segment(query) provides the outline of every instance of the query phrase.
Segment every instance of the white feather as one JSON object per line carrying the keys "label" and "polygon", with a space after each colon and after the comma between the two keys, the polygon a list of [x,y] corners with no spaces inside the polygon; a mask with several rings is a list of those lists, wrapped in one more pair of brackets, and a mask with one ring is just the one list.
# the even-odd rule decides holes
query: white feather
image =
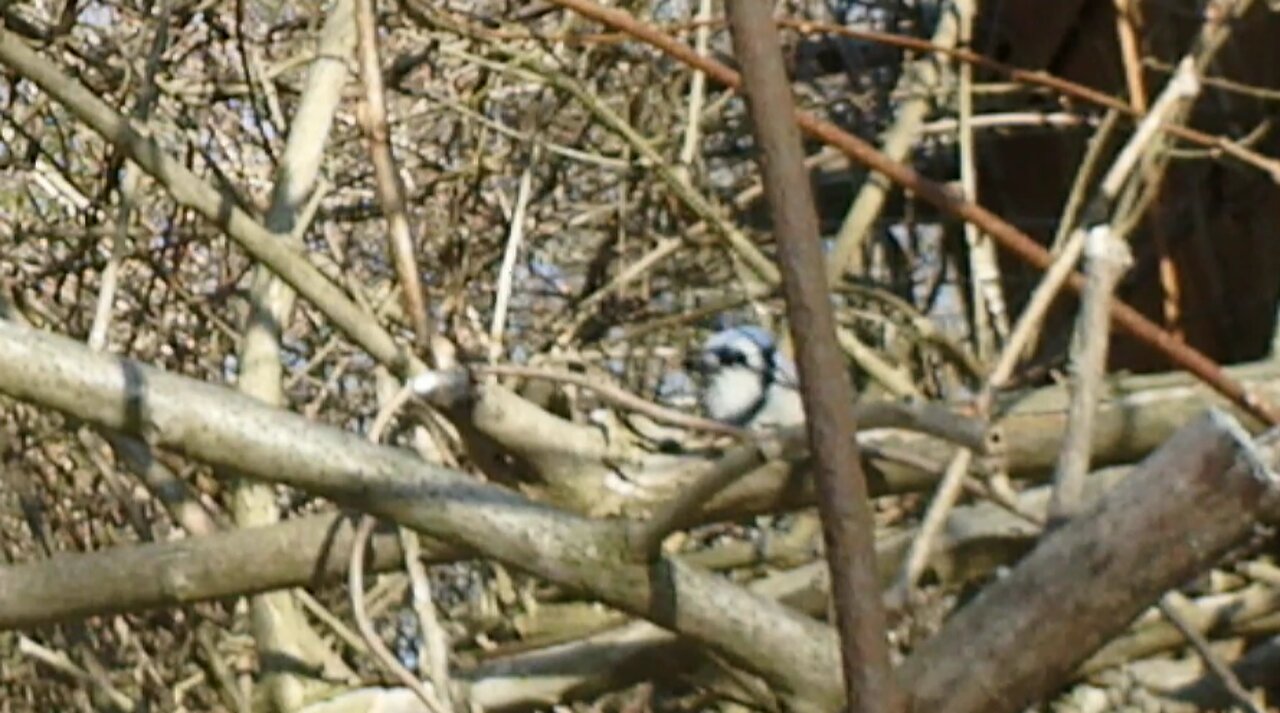
{"label": "white feather", "polygon": [[[786,358],[773,351],[772,337],[759,328],[748,327],[726,330],[711,337],[705,345],[700,363],[707,376],[702,402],[707,416],[716,420],[753,429],[786,427],[800,425],[804,420],[802,401],[797,390],[798,382],[794,368]],[[724,355],[736,356],[732,363],[725,363]]]}

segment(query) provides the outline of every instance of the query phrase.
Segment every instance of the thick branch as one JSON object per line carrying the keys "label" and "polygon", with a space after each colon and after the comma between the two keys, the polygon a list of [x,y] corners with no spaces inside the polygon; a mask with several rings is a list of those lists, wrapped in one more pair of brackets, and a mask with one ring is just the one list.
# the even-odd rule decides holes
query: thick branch
{"label": "thick branch", "polygon": [[[256,403],[227,389],[173,375],[124,359],[91,353],[73,340],[0,322],[0,392],[53,408],[91,423],[142,435],[154,446],[172,449],[216,466],[232,468],[245,475],[297,487],[361,509],[579,591],[707,645],[736,664],[758,673],[798,704],[829,705],[840,698],[836,639],[829,628],[727,581],[676,560],[662,560],[648,566],[625,563],[626,538],[617,526],[575,517],[450,470],[425,463],[402,450],[376,446],[355,435]],[[761,650],[780,652],[777,656],[759,657]]]}
{"label": "thick branch", "polygon": [[[20,628],[79,618],[251,594],[331,580],[345,574],[352,539],[354,519],[338,514],[326,514],[263,527],[244,528],[170,543],[151,543],[87,553],[65,554],[54,559],[0,569],[0,629]],[[379,571],[400,566],[403,556],[394,529],[377,533],[371,544],[368,566]],[[427,542],[427,558],[454,558],[462,553],[459,549]]]}
{"label": "thick branch", "polygon": [[958,613],[899,669],[903,680],[910,683],[913,710],[962,713],[1017,711],[1044,698],[1068,680],[1076,667],[1166,592],[1212,564],[1230,547],[1246,537],[1280,498],[1273,468],[1280,459],[1273,444],[1257,451],[1233,418],[1215,410],[1184,427],[1102,500],[1046,538],[1009,576],[991,585]]}

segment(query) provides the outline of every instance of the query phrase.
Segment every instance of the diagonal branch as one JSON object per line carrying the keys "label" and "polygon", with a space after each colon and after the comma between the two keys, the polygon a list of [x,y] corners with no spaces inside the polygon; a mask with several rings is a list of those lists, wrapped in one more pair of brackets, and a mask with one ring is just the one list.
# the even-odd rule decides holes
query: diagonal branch
{"label": "diagonal branch", "polygon": [[[258,478],[302,488],[360,508],[589,595],[672,630],[759,674],[805,710],[832,709],[841,696],[836,639],[831,629],[677,559],[664,559],[648,567],[624,561],[625,539],[612,525],[571,516],[444,468],[432,466],[399,449],[375,446],[358,436],[274,409],[225,389],[92,351],[66,338],[0,322],[0,392],[62,411],[95,425],[143,436],[154,447],[168,448]],[[994,584],[905,662],[898,675],[919,704],[915,710],[1014,711],[1066,681],[1077,664],[1163,592],[1204,568],[1253,531],[1260,519],[1273,520],[1279,502],[1273,469],[1279,461],[1274,438],[1254,449],[1228,417],[1217,414],[1193,422],[1130,475],[1115,492],[1054,534],[1008,576]],[[1183,546],[1191,531],[1197,546]],[[1150,551],[1167,553],[1152,561]]]}
{"label": "diagonal branch", "polygon": [[236,205],[235,200],[200,179],[194,172],[165,152],[156,140],[145,135],[90,90],[61,72],[48,60],[31,49],[16,35],[0,28],[0,62],[39,86],[95,131],[116,145],[119,150],[167,189],[176,201],[218,225],[227,235],[257,260],[266,265],[332,320],[336,326],[379,361],[402,373],[409,369],[413,359],[383,328],[341,290],[301,256],[297,249],[279,239]]}
{"label": "diagonal branch", "polygon": [[[837,148],[855,161],[877,172],[946,213],[976,225],[1009,252],[1039,269],[1049,269],[1054,257],[1029,236],[1003,219],[979,205],[965,200],[940,184],[921,175],[911,167],[890,160],[868,143],[807,112],[796,111],[796,122],[807,135]],[[1280,413],[1273,405],[1228,376],[1216,362],[1160,328],[1131,307],[1119,301],[1112,301],[1111,312],[1113,322],[1181,368],[1195,375],[1248,413],[1267,423],[1280,425]],[[556,3],[654,46],[689,66],[705,72],[707,76],[734,89],[741,87],[741,77],[723,64],[696,54],[689,47],[623,11],[603,7],[589,0],[551,0]],[[1066,283],[1078,294],[1086,284],[1083,276],[1073,273]]]}
{"label": "diagonal branch", "polygon": [[[830,705],[840,698],[836,638],[829,627],[672,557],[648,565],[628,562],[626,533],[616,525],[573,516],[455,471],[425,463],[404,450],[373,445],[356,435],[269,407],[227,389],[166,373],[130,360],[93,353],[67,338],[0,322],[0,392],[58,410],[94,424],[142,436],[154,447],[169,448],[204,462],[262,480],[293,486],[396,522],[451,544],[462,546],[644,618],[705,645],[737,665],[761,675],[795,703],[809,710]],[[786,652],[761,658],[758,651]]]}

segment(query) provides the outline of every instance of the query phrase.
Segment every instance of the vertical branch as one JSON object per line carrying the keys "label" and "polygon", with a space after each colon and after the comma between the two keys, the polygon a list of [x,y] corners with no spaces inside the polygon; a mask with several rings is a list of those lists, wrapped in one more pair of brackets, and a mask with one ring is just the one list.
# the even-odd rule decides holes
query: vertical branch
{"label": "vertical branch", "polygon": [[[355,47],[352,0],[339,0],[331,10],[321,33],[316,59],[312,62],[278,167],[265,222],[274,242],[297,241],[305,228],[306,206],[316,187],[327,139],[348,77],[346,62]],[[249,292],[250,312],[243,334],[237,388],[243,393],[279,408],[285,405],[281,337],[293,313],[297,293],[264,263],[256,265]],[[254,637],[264,660],[332,661],[337,658],[311,627],[289,591],[275,591],[253,596],[250,606]],[[281,515],[274,486],[237,479],[232,498],[232,513],[237,527],[251,527],[276,523]],[[295,710],[320,687],[310,679],[276,668],[268,668],[264,677],[273,704],[280,710]]]}
{"label": "vertical branch", "polygon": [[[1115,6],[1118,42],[1120,47],[1130,104],[1137,113],[1145,113],[1148,108],[1147,92],[1143,80],[1139,35],[1140,25],[1139,0],[1115,0]],[[1162,313],[1164,324],[1174,335],[1181,338],[1180,317],[1181,288],[1178,272],[1171,255],[1166,227],[1158,209],[1152,212],[1151,232],[1157,255],[1159,281],[1162,292]],[[1150,186],[1149,190],[1157,192],[1160,179],[1160,163],[1152,163],[1145,168],[1146,180]],[[1158,191],[1155,200],[1159,202]]]}
{"label": "vertical branch", "polygon": [[[678,164],[674,169],[683,180],[688,181],[690,169],[699,147],[701,119],[706,95],[706,73],[695,69],[690,79],[687,118]],[[712,6],[711,0],[700,0],[697,16],[698,27],[695,32],[695,49],[700,56],[706,56],[708,52]]]}
{"label": "vertical branch", "polygon": [[[982,233],[973,222],[964,222],[963,229],[968,248],[972,285],[975,343],[979,358],[986,361],[994,352],[996,343],[1008,337],[1008,319],[997,258],[992,240]],[[958,90],[958,122],[961,189],[965,200],[977,202],[977,189],[976,150],[971,122],[973,111],[972,80],[973,68],[971,63],[960,62],[958,67],[960,78]],[[976,10],[973,0],[956,0],[954,10],[959,15],[960,41],[963,48],[968,49],[972,37],[973,23]]]}
{"label": "vertical branch", "polygon": [[[915,145],[921,128],[933,107],[930,94],[940,85],[939,55],[927,54],[915,60],[905,68],[892,94],[906,97],[898,104],[893,124],[880,136],[881,150],[889,160],[900,162],[907,158]],[[883,174],[868,172],[837,234],[835,245],[827,257],[827,278],[835,282],[845,272],[859,273],[862,269],[862,248],[894,185]],[[943,11],[930,39],[931,44],[944,49],[954,49],[959,37],[959,20],[955,12]]]}
{"label": "vertical branch", "polygon": [[1132,5],[1141,0],[1114,0],[1118,41],[1119,42],[1130,104],[1138,113],[1145,113],[1147,106],[1147,97],[1143,79],[1140,53],[1135,25],[1135,9]]}
{"label": "vertical branch", "polygon": [[1066,430],[1055,473],[1054,487],[1048,513],[1051,526],[1071,518],[1080,511],[1083,501],[1084,481],[1089,467],[1094,415],[1099,394],[1099,387],[1106,371],[1106,359],[1110,338],[1110,302],[1117,283],[1132,261],[1128,246],[1104,225],[1089,231],[1085,246],[1086,268],[1088,279],[1073,345],[1073,383]]}
{"label": "vertical branch", "polygon": [[[1162,294],[1162,313],[1164,325],[1176,338],[1181,339],[1185,336],[1182,328],[1181,301],[1182,292],[1180,275],[1171,255],[1166,225],[1161,213],[1156,209],[1151,212],[1151,228],[1158,257],[1159,278]],[[1154,165],[1147,171],[1151,182],[1148,189],[1155,192],[1155,202],[1160,203],[1159,184],[1161,178],[1159,165]]]}
{"label": "vertical branch", "polygon": [[758,157],[777,236],[788,318],[795,342],[811,452],[815,455],[818,498],[831,577],[848,709],[859,712],[899,710],[900,701],[885,639],[885,620],[875,568],[872,519],[856,441],[852,410],[853,392],[837,343],[814,205],[802,159],[800,133],[793,118],[794,104],[783,64],[780,42],[767,0],[737,0],[726,5],[736,55],[742,64],[744,88],[759,149]]}
{"label": "vertical branch", "polygon": [[404,201],[404,191],[391,150],[378,48],[374,0],[359,0],[357,4],[358,60],[365,93],[359,118],[367,140],[375,173],[379,200],[388,223],[388,239],[406,310],[420,349],[430,348],[431,326],[426,299],[415,255],[411,229]]}
{"label": "vertical branch", "polygon": [[[404,188],[392,153],[377,42],[377,27],[374,0],[356,0],[356,19],[358,42],[357,54],[364,94],[359,119],[365,134],[374,168],[379,200],[388,223],[388,240],[404,303],[419,349],[429,352],[437,366],[447,366],[452,360],[452,348],[432,326],[415,252],[411,228],[404,198]],[[412,601],[428,652],[429,675],[435,687],[434,691],[428,690],[388,652],[363,612],[363,550],[374,519],[365,515],[353,548],[350,575],[350,594],[361,632],[372,650],[432,711],[449,711],[449,687],[446,635],[438,621],[425,570],[417,560],[418,548],[417,534],[401,527],[399,534],[405,553],[406,567],[412,583]],[[370,430],[369,439],[376,443],[391,414],[409,393],[408,385],[400,388],[400,395],[383,404],[377,422],[381,426]]]}
{"label": "vertical branch", "polygon": [[[107,349],[109,329],[119,282],[123,259],[127,251],[129,226],[141,172],[134,162],[126,161],[120,188],[120,198],[110,257],[103,271],[101,285],[87,344],[94,349]],[[170,2],[160,2],[155,35],[146,61],[141,91],[132,115],[143,126],[148,122],[151,110],[159,93],[155,80],[165,51],[169,45]]]}
{"label": "vertical branch", "polygon": [[[1080,230],[1073,240],[1084,240],[1088,263],[1088,278],[1076,334],[1073,360],[1074,380],[1067,430],[1055,473],[1053,494],[1049,510],[1050,523],[1060,523],[1079,512],[1083,480],[1088,469],[1097,386],[1104,373],[1112,296],[1115,284],[1130,260],[1127,248],[1113,231],[1122,216],[1112,216],[1111,224],[1096,226],[1084,236]],[[1137,165],[1153,151],[1158,151],[1162,137],[1158,129],[1162,123],[1175,121],[1186,115],[1201,86],[1199,76],[1228,37],[1231,29],[1221,20],[1245,12],[1251,0],[1240,0],[1217,8],[1221,15],[1211,14],[1203,27],[1196,51],[1185,56],[1130,142],[1124,148],[1103,180],[1100,189],[1101,205],[1111,208],[1123,188],[1133,177]],[[1147,169],[1138,176],[1147,183],[1146,190],[1155,191],[1161,178],[1161,169],[1168,161],[1148,158]],[[1166,293],[1166,300],[1178,297],[1174,280],[1172,293]],[[1162,261],[1162,279],[1171,276],[1164,273]]]}

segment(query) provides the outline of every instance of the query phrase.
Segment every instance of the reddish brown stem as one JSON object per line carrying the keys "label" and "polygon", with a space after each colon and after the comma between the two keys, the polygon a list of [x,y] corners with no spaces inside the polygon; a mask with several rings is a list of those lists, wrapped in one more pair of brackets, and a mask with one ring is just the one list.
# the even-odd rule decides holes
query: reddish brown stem
{"label": "reddish brown stem", "polygon": [[[794,120],[805,133],[840,150],[856,162],[882,174],[890,180],[944,212],[974,224],[1004,248],[1026,262],[1042,270],[1047,269],[1053,261],[1050,253],[1026,234],[981,206],[964,200],[936,182],[922,176],[911,167],[890,160],[868,143],[811,114],[796,110]],[[1164,355],[1175,365],[1195,375],[1242,409],[1268,424],[1280,425],[1280,411],[1260,397],[1247,391],[1240,383],[1227,376],[1216,362],[1176,338],[1124,303],[1112,301],[1111,320],[1138,340]],[[589,0],[551,0],[556,3],[648,43],[734,90],[741,86],[741,77],[723,64],[696,54],[691,48],[622,11],[602,7]],[[1080,274],[1072,274],[1067,283],[1078,294],[1086,282]],[[1131,111],[1130,107],[1121,102],[1120,110]],[[1169,128],[1172,134],[1190,130]]]}

